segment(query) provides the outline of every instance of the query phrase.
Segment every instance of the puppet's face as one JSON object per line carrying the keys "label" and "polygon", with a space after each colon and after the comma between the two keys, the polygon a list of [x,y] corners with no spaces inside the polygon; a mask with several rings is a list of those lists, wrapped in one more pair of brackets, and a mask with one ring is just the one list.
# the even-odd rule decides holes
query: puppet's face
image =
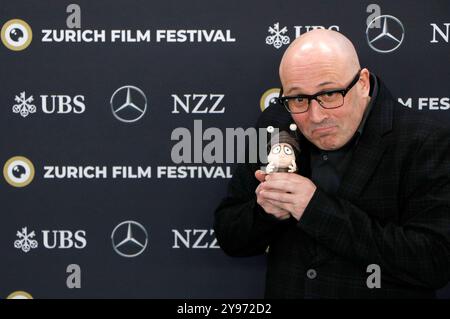
{"label": "puppet's face", "polygon": [[283,168],[287,167],[292,164],[293,159],[295,162],[295,155],[293,149],[291,145],[286,143],[280,143],[272,146],[270,153],[269,152],[268,159],[269,163],[273,163],[276,167],[283,167]]}

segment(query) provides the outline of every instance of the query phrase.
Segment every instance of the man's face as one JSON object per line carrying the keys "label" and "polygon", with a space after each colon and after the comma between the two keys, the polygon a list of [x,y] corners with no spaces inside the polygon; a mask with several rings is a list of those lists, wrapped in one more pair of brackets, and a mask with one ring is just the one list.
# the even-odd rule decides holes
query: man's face
{"label": "man's face", "polygon": [[[346,95],[344,99],[344,103],[341,107],[334,109],[325,109],[320,106],[316,100],[312,100],[308,112],[297,114],[292,114],[292,118],[296,123],[303,135],[311,142],[319,148],[323,150],[333,150],[338,149],[345,145],[352,137],[356,131],[362,119],[363,114],[368,102],[369,76],[367,69],[361,70],[361,78],[355,85]],[[356,73],[342,72],[337,71],[332,65],[326,65],[321,67],[317,66],[315,70],[309,67],[301,68],[292,68],[285,71],[283,75],[283,88],[285,88],[285,95],[307,94],[311,95],[321,91],[346,88],[352,80]]]}

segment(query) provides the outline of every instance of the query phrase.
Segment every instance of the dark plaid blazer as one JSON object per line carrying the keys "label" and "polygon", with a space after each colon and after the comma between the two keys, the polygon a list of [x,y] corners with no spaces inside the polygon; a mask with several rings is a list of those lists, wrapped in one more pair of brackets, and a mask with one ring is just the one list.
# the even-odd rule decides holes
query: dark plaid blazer
{"label": "dark plaid blazer", "polygon": [[[265,212],[256,202],[255,189],[259,183],[253,173],[260,168],[260,163],[238,165],[230,182],[228,193],[215,212],[214,228],[219,244],[226,253],[232,256],[252,256],[268,252],[265,297],[270,298],[433,298],[436,290],[448,283],[450,276],[450,129],[425,113],[409,109],[395,101],[383,83],[379,79],[379,91],[364,130],[356,146],[350,163],[336,195],[332,196],[318,188],[300,220],[291,219],[280,221]],[[293,122],[290,116],[281,106],[270,106],[261,115],[257,127],[275,126],[283,129]],[[297,163],[302,176],[310,177],[310,163],[309,144],[304,137],[300,137],[301,153]],[[378,264],[381,270],[381,288],[369,289],[366,283],[369,275],[367,268],[369,264]]]}

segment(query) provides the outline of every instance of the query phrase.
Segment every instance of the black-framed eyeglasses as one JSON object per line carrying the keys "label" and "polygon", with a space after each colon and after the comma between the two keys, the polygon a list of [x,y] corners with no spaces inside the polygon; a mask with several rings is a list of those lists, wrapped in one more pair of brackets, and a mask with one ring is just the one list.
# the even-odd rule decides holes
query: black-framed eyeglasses
{"label": "black-framed eyeglasses", "polygon": [[320,106],[326,109],[333,109],[341,107],[344,103],[344,97],[358,81],[360,77],[361,70],[360,69],[353,79],[347,87],[343,89],[337,89],[325,91],[322,91],[312,95],[304,95],[304,94],[292,96],[283,96],[283,91],[282,89],[278,98],[278,102],[284,105],[288,112],[295,114],[304,113],[308,111],[312,100],[316,100]]}

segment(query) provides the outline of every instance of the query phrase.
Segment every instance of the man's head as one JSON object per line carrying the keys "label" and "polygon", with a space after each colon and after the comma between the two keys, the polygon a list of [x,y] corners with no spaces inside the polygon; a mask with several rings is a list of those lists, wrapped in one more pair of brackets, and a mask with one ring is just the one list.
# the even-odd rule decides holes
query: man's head
{"label": "man's head", "polygon": [[[295,40],[288,48],[284,54],[280,66],[279,73],[285,97],[302,94],[311,95],[324,91],[336,89],[345,89],[350,83],[360,69],[358,57],[353,45],[346,37],[335,31],[317,29],[306,33]],[[344,102],[341,107],[332,109],[325,109],[319,105],[318,101],[312,99],[307,112],[291,115],[304,136],[319,148],[325,150],[331,150],[338,149],[347,143],[355,133],[361,121],[365,109],[370,99],[369,94],[370,86],[369,73],[368,69],[363,69],[357,82],[345,95]]]}

